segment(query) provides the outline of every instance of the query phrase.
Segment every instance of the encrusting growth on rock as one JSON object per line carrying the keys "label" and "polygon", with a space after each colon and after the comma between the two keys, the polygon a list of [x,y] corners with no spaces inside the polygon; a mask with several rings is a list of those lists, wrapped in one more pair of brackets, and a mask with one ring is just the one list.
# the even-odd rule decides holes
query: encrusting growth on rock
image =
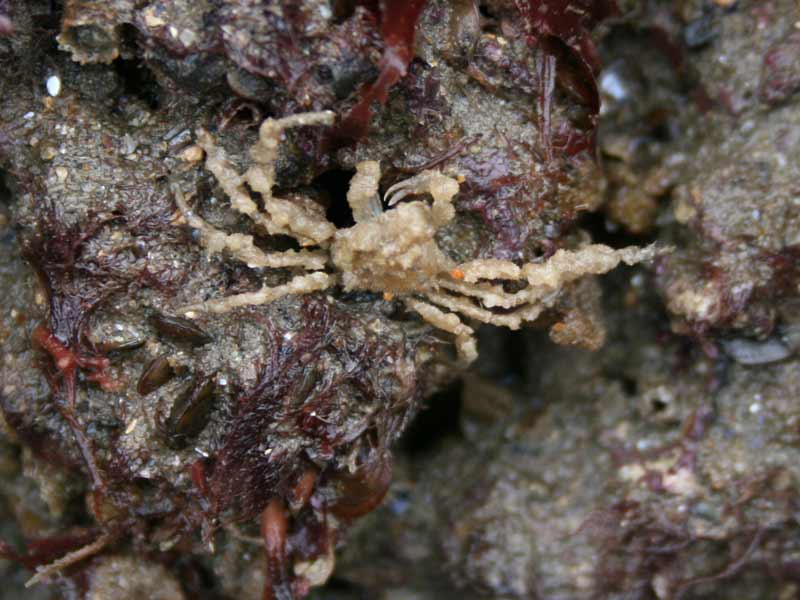
{"label": "encrusting growth on rock", "polygon": [[[198,311],[225,312],[241,306],[264,304],[289,294],[301,294],[322,290],[338,284],[348,291],[359,290],[375,292],[400,299],[428,323],[455,336],[458,356],[467,365],[478,356],[472,329],[461,317],[513,329],[536,320],[544,310],[553,306],[565,285],[583,276],[606,273],[622,262],[630,265],[656,257],[659,252],[655,246],[614,249],[597,243],[574,250],[559,250],[544,262],[519,265],[507,260],[479,259],[457,264],[436,243],[436,232],[456,215],[452,201],[459,192],[458,181],[436,170],[426,170],[389,188],[384,199],[391,210],[384,211],[379,194],[380,166],[375,160],[358,163],[347,197],[356,224],[340,230],[313,209],[313,201],[292,201],[274,197],[275,165],[282,132],[288,128],[320,124],[331,125],[335,116],[330,112],[300,114],[261,123],[258,142],[251,149],[252,166],[240,176],[207,130],[198,131],[198,143],[206,153],[206,165],[229,198],[233,209],[247,216],[267,234],[291,235],[302,247],[317,247],[313,250],[266,252],[258,248],[250,235],[225,233],[209,225],[189,207],[180,188],[173,188],[176,201],[188,224],[199,233],[200,242],[211,254],[227,250],[232,257],[252,267],[301,268],[309,272],[296,276],[285,284],[185,307],[186,314]],[[414,201],[398,204],[404,198],[429,194],[434,202]],[[526,283],[524,288],[513,293],[505,290],[503,282]],[[246,187],[261,194],[264,208],[261,212]]]}

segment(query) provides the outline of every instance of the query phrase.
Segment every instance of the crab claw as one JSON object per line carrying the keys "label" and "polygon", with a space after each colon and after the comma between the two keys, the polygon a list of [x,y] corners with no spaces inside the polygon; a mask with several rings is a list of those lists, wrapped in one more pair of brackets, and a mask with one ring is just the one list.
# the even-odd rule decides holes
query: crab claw
{"label": "crab claw", "polygon": [[384,198],[388,206],[393,206],[409,195],[429,194],[434,198],[433,207],[434,219],[437,224],[442,224],[452,219],[454,212],[451,204],[453,199],[459,190],[459,183],[454,179],[434,170],[426,170],[413,177],[391,186],[385,193]]}
{"label": "crab claw", "polygon": [[386,192],[384,196],[384,200],[389,207],[393,207],[403,199],[408,196],[419,192],[415,191],[414,187],[412,182],[418,177],[415,177],[410,179],[401,181],[390,187]]}
{"label": "crab claw", "polygon": [[389,188],[386,192],[384,198],[389,206],[393,206],[407,196],[427,193],[433,196],[434,200],[447,201],[451,200],[458,192],[459,187],[457,182],[453,179],[444,175],[440,171],[426,170],[413,177],[399,182]]}

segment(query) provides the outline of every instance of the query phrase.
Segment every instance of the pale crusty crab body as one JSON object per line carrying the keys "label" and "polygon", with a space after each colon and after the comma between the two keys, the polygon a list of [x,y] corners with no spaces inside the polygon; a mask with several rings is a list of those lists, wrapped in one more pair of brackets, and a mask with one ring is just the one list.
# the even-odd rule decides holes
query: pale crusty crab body
{"label": "pale crusty crab body", "polygon": [[458,185],[456,181],[435,171],[427,171],[390,189],[387,198],[396,191],[393,201],[401,199],[407,193],[430,193],[434,198],[434,207],[418,201],[402,204],[390,211],[383,212],[378,194],[380,171],[378,162],[368,161],[359,164],[347,197],[357,223],[353,227],[337,231],[331,249],[331,259],[340,275],[340,282],[346,290],[367,290],[395,295],[423,293],[443,271],[454,266],[436,244],[435,235],[438,228],[452,218],[451,200],[458,193]]}
{"label": "pale crusty crab body", "polygon": [[[359,163],[347,196],[356,223],[353,227],[337,230],[312,204],[273,197],[274,167],[282,131],[290,127],[333,123],[333,112],[298,114],[279,120],[268,119],[261,125],[258,141],[251,150],[253,164],[243,176],[236,171],[208,132],[198,131],[198,142],[206,154],[206,168],[213,173],[235,210],[248,216],[264,233],[290,235],[308,250],[267,253],[255,246],[251,235],[229,234],[214,228],[191,210],[179,188],[174,188],[176,201],[188,224],[199,233],[200,240],[209,252],[225,252],[252,267],[304,269],[305,273],[294,276],[288,283],[185,307],[186,314],[201,311],[224,312],[243,306],[267,303],[288,294],[303,294],[340,284],[345,290],[366,290],[400,298],[428,323],[454,335],[459,358],[467,365],[478,356],[472,328],[461,321],[462,317],[513,329],[535,320],[556,301],[565,285],[585,275],[606,273],[622,262],[632,264],[656,256],[656,247],[613,249],[603,245],[590,245],[574,250],[559,250],[546,261],[521,265],[508,261],[485,258],[457,264],[440,249],[435,238],[437,230],[451,220],[455,213],[452,202],[459,190],[458,181],[437,171],[425,171],[388,189],[386,198],[390,207],[408,196],[431,195],[433,203],[414,200],[384,212],[379,195],[380,167],[374,160]],[[525,284],[521,291],[506,292],[502,283],[514,281]],[[247,191],[247,186],[261,194],[264,208],[262,212]]]}

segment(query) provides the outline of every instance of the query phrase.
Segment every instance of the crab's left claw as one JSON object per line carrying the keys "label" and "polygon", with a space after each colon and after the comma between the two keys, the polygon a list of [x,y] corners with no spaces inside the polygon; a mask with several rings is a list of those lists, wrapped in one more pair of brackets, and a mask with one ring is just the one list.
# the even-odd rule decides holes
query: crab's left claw
{"label": "crab's left claw", "polygon": [[386,192],[384,196],[384,200],[389,207],[393,207],[403,199],[408,196],[413,194],[420,193],[416,188],[414,182],[420,177],[415,175],[415,177],[405,180],[399,182],[390,187]]}
{"label": "crab's left claw", "polygon": [[438,171],[426,170],[413,177],[399,182],[389,188],[386,192],[384,198],[389,206],[393,206],[407,196],[427,193],[432,195],[435,201],[450,202],[460,189],[457,181],[445,175]]}
{"label": "crab's left claw", "polygon": [[433,207],[434,219],[437,224],[444,224],[454,217],[454,210],[451,202],[459,190],[459,183],[454,179],[434,170],[426,170],[411,178],[397,183],[389,188],[384,197],[388,206],[393,206],[403,199],[410,195],[429,194],[434,198]]}

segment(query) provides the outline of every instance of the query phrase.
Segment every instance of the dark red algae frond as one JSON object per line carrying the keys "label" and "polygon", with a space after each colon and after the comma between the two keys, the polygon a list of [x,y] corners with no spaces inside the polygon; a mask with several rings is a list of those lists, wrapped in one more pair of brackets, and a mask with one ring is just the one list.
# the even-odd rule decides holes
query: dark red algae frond
{"label": "dark red algae frond", "polygon": [[202,496],[207,524],[222,524],[259,518],[266,552],[267,570],[264,599],[279,600],[304,597],[314,582],[290,571],[296,561],[331,561],[338,532],[352,520],[376,508],[385,495],[391,480],[391,459],[388,448],[406,426],[420,400],[414,376],[405,372],[407,341],[403,336],[388,337],[354,326],[359,316],[321,296],[308,296],[302,303],[300,324],[289,331],[279,327],[270,331],[268,357],[260,367],[255,384],[238,395],[218,451],[209,463],[196,463],[192,468],[193,483]]}
{"label": "dark red algae frond", "polygon": [[[338,456],[360,447],[361,465],[387,452],[386,446],[395,439],[413,411],[414,398],[400,399],[401,407],[389,397],[385,381],[376,374],[403,355],[403,348],[385,344],[378,336],[348,337],[352,316],[315,297],[306,300],[301,312],[304,327],[295,333],[273,332],[269,360],[261,367],[256,384],[239,397],[209,477],[207,488],[213,516],[229,509],[237,521],[255,518],[275,495],[288,499],[297,475],[308,468],[307,456],[314,456],[314,461],[334,468]],[[342,389],[350,389],[352,397],[348,404],[339,397]],[[367,403],[378,408],[374,412],[363,408]]]}
{"label": "dark red algae frond", "polygon": [[75,380],[78,368],[90,371],[89,380],[99,383],[104,389],[114,389],[115,383],[107,371],[109,364],[108,359],[86,352],[83,342],[89,317],[104,299],[121,287],[121,283],[105,276],[99,281],[79,281],[80,258],[85,244],[99,233],[102,228],[117,217],[102,217],[93,214],[83,223],[77,223],[70,226],[61,221],[52,205],[47,205],[39,214],[36,232],[22,243],[23,255],[34,268],[47,295],[49,306],[46,324],[39,325],[32,334],[32,343],[51,357],[53,366],[45,370],[54,392],[63,397],[73,407],[75,398]]}
{"label": "dark red algae frond", "polygon": [[[603,20],[619,13],[615,0],[515,0],[517,7],[526,23],[530,45],[540,47],[546,52],[539,61],[540,96],[539,101],[539,115],[542,140],[548,160],[552,160],[554,142],[568,157],[591,148],[593,144],[591,139],[576,135],[572,132],[557,132],[551,135],[549,117],[551,99],[557,77],[561,87],[572,94],[588,107],[592,120],[596,119],[601,104],[596,79],[601,66],[598,52],[590,34],[591,28]],[[571,72],[576,66],[577,74]]]}
{"label": "dark red algae frond", "polygon": [[380,73],[377,80],[363,89],[359,101],[343,119],[335,135],[342,143],[352,143],[366,136],[372,115],[372,102],[384,104],[388,97],[389,90],[407,73],[407,69],[413,57],[416,25],[428,0],[381,0],[379,4],[381,31],[385,47],[379,65]]}
{"label": "dark red algae frond", "polygon": [[127,283],[97,260],[83,257],[86,244],[98,235],[102,228],[121,217],[114,215],[101,215],[90,211],[85,220],[68,225],[51,202],[42,200],[37,210],[36,229],[22,241],[22,254],[36,271],[49,303],[45,321],[37,326],[32,333],[32,345],[48,356],[42,363],[42,369],[51,389],[53,405],[70,428],[92,482],[97,504],[106,487],[105,476],[96,456],[94,444],[75,410],[77,371],[82,370],[88,373],[87,379],[107,390],[115,390],[117,383],[109,371],[109,360],[86,347],[86,336],[89,317],[111,294],[123,288]]}
{"label": "dark red algae frond", "polygon": [[527,21],[532,33],[538,37],[551,36],[557,38],[576,52],[578,56],[593,72],[598,72],[600,65],[599,58],[589,35],[590,29],[604,19],[619,13],[615,0],[516,0],[517,5]]}
{"label": "dark red algae frond", "polygon": [[81,529],[55,536],[32,539],[26,542],[26,549],[23,553],[18,552],[8,543],[0,539],[0,557],[17,563],[32,571],[41,566],[46,565],[63,556],[86,545],[98,537],[98,531]]}
{"label": "dark red algae frond", "polygon": [[330,341],[330,315],[326,305],[312,301],[303,308],[305,328],[293,337],[273,334],[274,343],[268,362],[262,366],[256,385],[240,397],[208,483],[213,513],[234,508],[243,520],[257,516],[274,495],[283,491],[294,468],[293,457],[284,455],[284,450],[279,447],[280,431],[276,431],[275,425],[286,423],[292,418],[290,401],[311,391],[303,388],[309,377],[306,372],[322,350]]}

